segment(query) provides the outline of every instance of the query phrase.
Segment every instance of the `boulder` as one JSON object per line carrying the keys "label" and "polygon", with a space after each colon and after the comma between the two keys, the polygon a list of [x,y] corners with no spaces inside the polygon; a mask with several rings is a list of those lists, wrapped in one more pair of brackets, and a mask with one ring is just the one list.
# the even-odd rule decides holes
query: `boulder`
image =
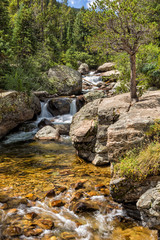
{"label": "boulder", "polygon": [[137,206],[141,214],[141,220],[146,223],[146,227],[147,226],[150,228],[160,230],[160,181],[155,187],[148,190],[141,196],[137,203]]}
{"label": "boulder", "polygon": [[113,70],[115,66],[115,63],[111,62],[107,62],[109,63],[104,63],[103,65],[99,66],[96,72],[105,72]]}
{"label": "boulder", "polygon": [[51,126],[46,126],[44,127],[37,132],[35,136],[35,139],[44,140],[59,140],[60,136],[57,130]]}
{"label": "boulder", "polygon": [[91,91],[83,95],[84,99],[86,103],[91,102],[95,100],[100,98],[104,98],[106,95],[104,91],[102,90],[93,90],[95,91]]}
{"label": "boulder", "polygon": [[129,93],[119,95],[109,98],[105,98],[96,100],[85,105],[79,112],[75,114],[71,125],[70,136],[79,156],[89,161],[96,165],[101,165],[106,164],[110,162],[117,162],[120,156],[130,149],[139,145],[146,140],[146,132],[150,125],[153,124],[155,119],[160,119],[160,91],[156,91],[152,92],[148,92],[141,97],[139,102],[130,105],[130,97]]}
{"label": "boulder", "polygon": [[117,70],[112,70],[110,71],[104,72],[99,75],[102,76],[102,80],[104,81],[111,80],[109,81],[113,81],[117,80],[120,74],[121,73]]}
{"label": "boulder", "polygon": [[66,66],[60,65],[54,67],[49,69],[48,74],[48,79],[50,91],[57,94],[58,95],[63,96],[76,95],[81,93],[82,91],[82,78],[81,74],[77,71],[73,69]]}
{"label": "boulder", "polygon": [[48,101],[47,108],[50,113],[54,116],[68,114],[70,113],[70,107],[71,99],[67,98],[54,98],[52,99],[51,99]]}
{"label": "boulder", "polygon": [[89,66],[85,63],[83,63],[79,66],[78,71],[78,72],[82,74],[83,75],[90,73],[89,72]]}
{"label": "boulder", "polygon": [[39,114],[41,110],[40,102],[38,98],[34,95],[28,96],[27,94],[14,91],[9,91],[11,92],[6,92],[0,93],[0,139],[3,137],[10,131],[16,127],[20,124],[28,120],[31,120],[34,116]]}

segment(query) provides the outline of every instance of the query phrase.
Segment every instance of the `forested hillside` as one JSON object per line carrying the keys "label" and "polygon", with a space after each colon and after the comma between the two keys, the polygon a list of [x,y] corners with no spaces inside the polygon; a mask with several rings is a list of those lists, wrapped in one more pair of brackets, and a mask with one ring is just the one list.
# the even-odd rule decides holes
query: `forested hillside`
{"label": "forested hillside", "polygon": [[[100,64],[108,60],[115,61],[121,73],[120,79],[122,83],[119,91],[128,91],[127,84],[129,80],[130,70],[130,64],[129,59],[124,52],[116,54],[112,52],[103,44],[101,45],[97,34],[99,31],[103,32],[103,25],[105,24],[103,20],[102,25],[96,25],[94,21],[90,22],[89,18],[91,10],[87,10],[83,8],[77,9],[69,7],[66,0],[60,3],[55,0],[0,0],[0,62],[1,66],[0,71],[0,89],[15,89],[21,91],[39,90],[45,81],[45,72],[51,67],[58,64],[67,65],[77,70],[79,61],[87,63],[92,70]],[[140,47],[137,56],[137,81],[139,88],[160,87],[160,69],[159,33],[150,42]],[[149,17],[149,21],[156,24],[159,29],[160,19],[160,5],[158,0],[154,0],[148,7],[153,10]],[[95,39],[99,46],[95,48]],[[110,31],[106,34],[110,35]]]}

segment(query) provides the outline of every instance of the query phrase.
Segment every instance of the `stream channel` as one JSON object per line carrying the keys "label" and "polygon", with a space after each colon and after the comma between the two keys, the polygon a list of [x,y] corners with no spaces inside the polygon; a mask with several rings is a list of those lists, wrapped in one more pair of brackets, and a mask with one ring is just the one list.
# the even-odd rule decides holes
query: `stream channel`
{"label": "stream channel", "polygon": [[[0,156],[0,239],[29,240],[39,239],[46,240],[60,240],[64,239],[91,240],[157,240],[157,232],[141,226],[126,215],[121,206],[114,202],[109,193],[110,171],[110,167],[97,167],[78,158],[72,145],[69,137],[64,137],[64,141],[60,143],[52,141],[35,141],[33,137],[37,131],[37,125],[40,120],[44,118],[50,119],[54,117],[47,111],[45,103],[42,103],[42,110],[41,114],[35,122],[29,122],[24,124],[15,132],[10,133],[1,143],[0,148],[1,155]],[[70,114],[59,117],[55,119],[56,123],[67,123],[71,122],[72,117],[76,111],[74,99],[71,106]]]}

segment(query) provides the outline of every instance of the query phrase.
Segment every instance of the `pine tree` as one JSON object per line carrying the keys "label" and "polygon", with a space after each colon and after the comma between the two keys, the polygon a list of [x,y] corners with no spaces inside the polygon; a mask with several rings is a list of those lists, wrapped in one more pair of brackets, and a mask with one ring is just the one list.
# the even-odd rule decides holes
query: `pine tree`
{"label": "pine tree", "polygon": [[26,58],[30,55],[34,53],[36,49],[36,38],[34,24],[34,19],[32,13],[32,9],[27,7],[25,4],[23,4],[21,5],[16,18],[14,27],[13,32],[13,48],[14,52],[16,55],[18,60],[21,60]]}

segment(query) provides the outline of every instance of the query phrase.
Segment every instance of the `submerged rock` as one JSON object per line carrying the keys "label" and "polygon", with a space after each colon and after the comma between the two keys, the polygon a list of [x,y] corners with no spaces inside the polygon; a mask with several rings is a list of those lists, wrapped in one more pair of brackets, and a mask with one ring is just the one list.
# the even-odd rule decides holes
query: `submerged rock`
{"label": "submerged rock", "polygon": [[20,124],[28,120],[31,120],[34,116],[39,114],[41,110],[40,102],[38,98],[34,95],[28,96],[27,94],[20,92],[12,91],[10,92],[6,92],[0,93],[0,139],[3,137],[10,131],[16,127]]}

